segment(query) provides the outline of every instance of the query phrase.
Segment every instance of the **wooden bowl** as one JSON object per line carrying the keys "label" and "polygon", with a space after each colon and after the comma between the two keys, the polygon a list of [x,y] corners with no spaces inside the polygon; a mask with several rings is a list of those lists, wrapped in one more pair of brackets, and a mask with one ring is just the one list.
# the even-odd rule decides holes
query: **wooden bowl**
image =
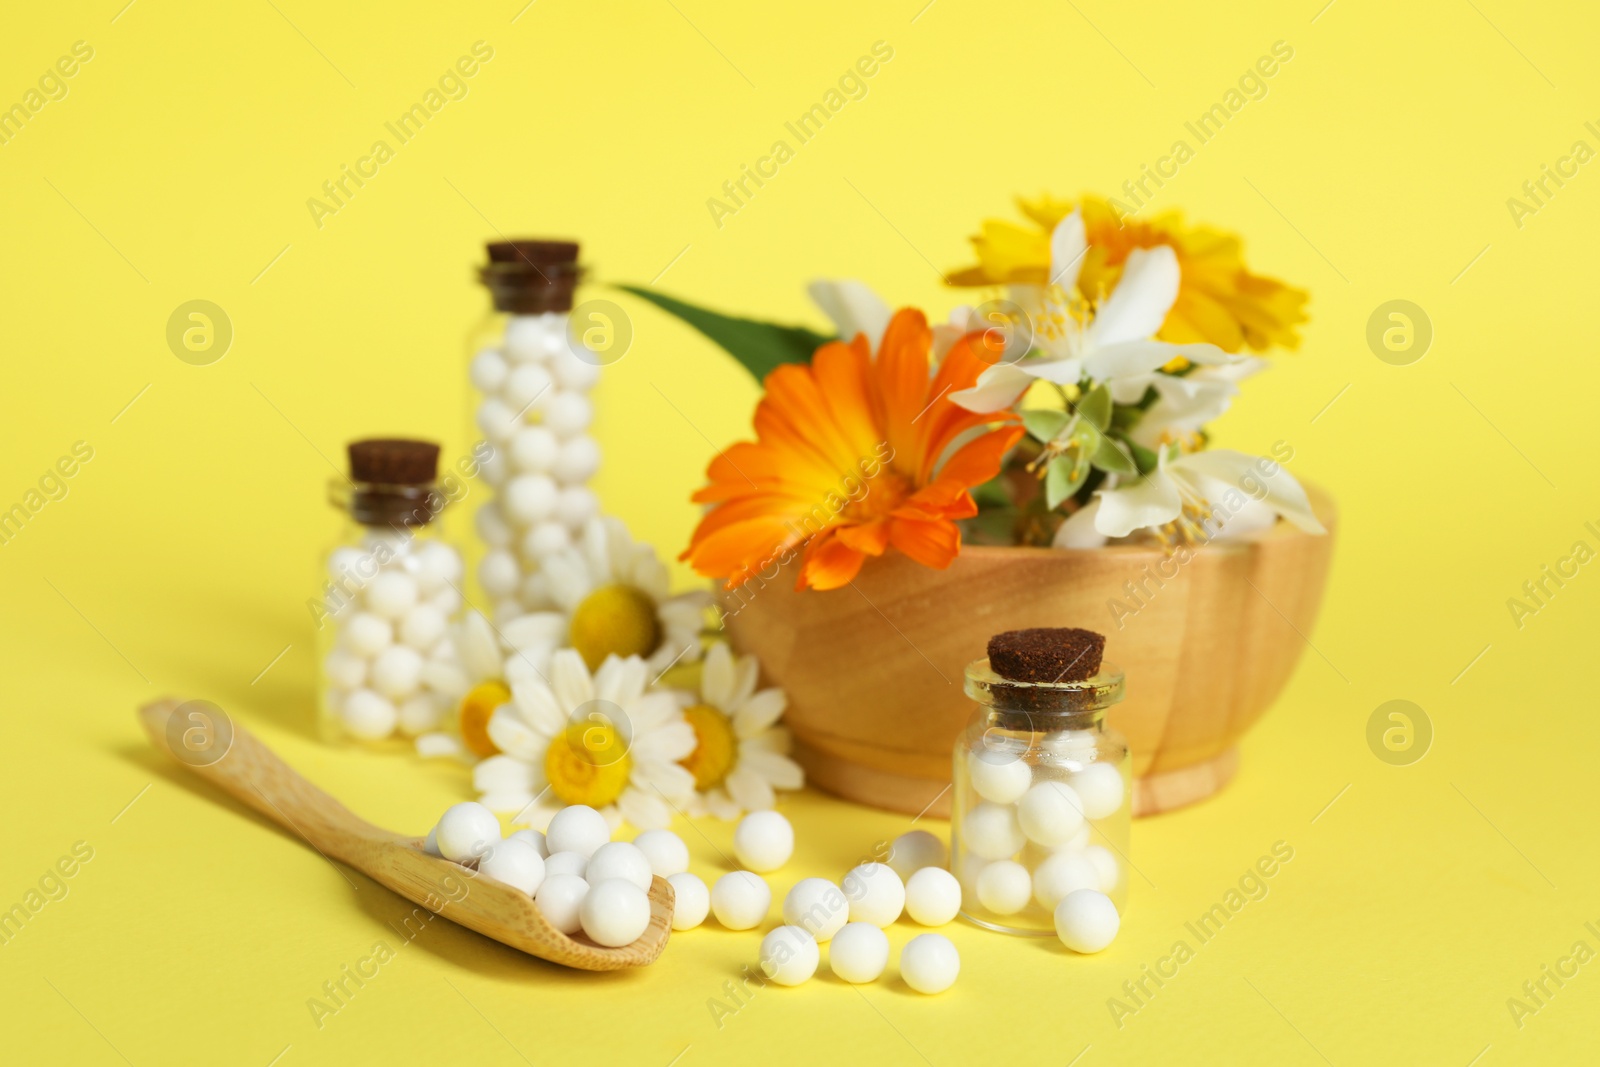
{"label": "wooden bowl", "polygon": [[988,638],[999,631],[1036,626],[1081,626],[1107,634],[1105,657],[1127,673],[1127,698],[1108,715],[1133,748],[1135,814],[1150,814],[1190,804],[1220,790],[1238,768],[1237,741],[1277,698],[1306,646],[1320,603],[1332,553],[1335,511],[1331,498],[1308,486],[1314,509],[1329,533],[1310,535],[1284,522],[1249,538],[1206,545],[1181,566],[1159,549],[1118,546],[1092,550],[967,546],[945,572],[928,569],[895,552],[868,562],[852,586],[825,592],[794,590],[795,565],[722,596],[734,647],[757,655],[770,681],[786,689],[797,757],[815,785],[852,800],[893,811],[947,815],[953,743],[975,709],[961,688],[967,663],[984,655]]}

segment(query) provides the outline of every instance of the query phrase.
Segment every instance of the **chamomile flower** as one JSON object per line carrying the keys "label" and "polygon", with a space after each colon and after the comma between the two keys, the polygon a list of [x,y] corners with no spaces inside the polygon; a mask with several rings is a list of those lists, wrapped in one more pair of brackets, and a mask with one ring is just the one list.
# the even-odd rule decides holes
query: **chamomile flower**
{"label": "chamomile flower", "polygon": [[786,707],[786,694],[779,688],[758,689],[760,666],[754,656],[736,657],[725,643],[715,644],[706,656],[698,695],[684,694],[687,705],[682,714],[695,733],[696,747],[681,763],[693,774],[696,793],[688,810],[692,815],[707,812],[729,821],[745,812],[772,809],[775,789],[798,790],[804,783],[803,771],[788,755],[790,740],[787,730],[776,724]]}
{"label": "chamomile flower", "polygon": [[511,620],[497,630],[480,612],[468,612],[453,629],[450,639],[454,657],[425,667],[430,687],[457,704],[453,732],[439,731],[418,736],[416,743],[419,755],[486,758],[499,752],[486,730],[493,711],[511,700],[511,687],[519,681],[541,678],[554,645],[548,638],[542,621],[528,616]]}
{"label": "chamomile flower", "polygon": [[691,662],[699,658],[702,615],[711,600],[706,591],[671,596],[667,569],[651,546],[635,542],[620,519],[605,517],[589,520],[574,547],[545,559],[537,578],[552,609],[525,616],[529,627],[538,627],[549,642],[576,650],[590,670],[595,670],[610,656],[638,656],[657,674],[677,662]]}
{"label": "chamomile flower", "polygon": [[694,752],[697,738],[670,691],[649,689],[650,669],[639,656],[609,656],[592,675],[577,650],[563,648],[551,655],[545,678],[524,678],[512,683],[510,701],[495,709],[486,731],[500,753],[482,761],[474,770],[474,784],[486,806],[512,816],[513,823],[543,829],[555,813],[567,805],[586,805],[600,810],[614,827],[624,820],[640,829],[664,827],[688,801],[694,789],[694,775],[679,763]]}

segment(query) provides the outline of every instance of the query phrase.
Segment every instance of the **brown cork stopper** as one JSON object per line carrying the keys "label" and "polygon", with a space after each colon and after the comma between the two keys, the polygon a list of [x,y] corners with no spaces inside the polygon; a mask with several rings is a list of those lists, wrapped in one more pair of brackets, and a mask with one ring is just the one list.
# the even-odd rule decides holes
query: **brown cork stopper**
{"label": "brown cork stopper", "polygon": [[436,479],[440,445],[431,442],[408,439],[369,439],[352,442],[347,446],[351,479],[356,482],[390,486],[416,486],[432,484]]}
{"label": "brown cork stopper", "polygon": [[1075,628],[1033,628],[1005,632],[991,637],[987,649],[990,666],[994,672],[1011,681],[1046,684],[1084,680],[1094,676],[1100,669],[1105,642],[1104,636],[1093,631]]}
{"label": "brown cork stopper", "polygon": [[578,263],[579,245],[576,241],[543,239],[520,239],[487,243],[488,263],[479,270],[479,278],[490,291],[496,310],[515,314],[533,314],[571,311],[576,286],[582,272]]}

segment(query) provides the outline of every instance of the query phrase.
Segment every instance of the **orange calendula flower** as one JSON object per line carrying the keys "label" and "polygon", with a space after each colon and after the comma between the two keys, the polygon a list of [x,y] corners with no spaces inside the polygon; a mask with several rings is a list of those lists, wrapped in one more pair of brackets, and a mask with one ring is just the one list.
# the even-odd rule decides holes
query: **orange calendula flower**
{"label": "orange calendula flower", "polygon": [[906,309],[893,315],[874,359],[865,335],[820,347],[809,365],[785,364],[769,374],[753,421],[758,440],[733,445],[710,463],[707,484],[692,499],[714,505],[702,518],[683,557],[703,576],[725,578],[730,589],[789,560],[804,546],[797,588],[833,589],[851,582],[866,559],[893,548],[927,566],[943,570],[960,551],[960,532],[954,521],[977,514],[969,489],[997,475],[1004,454],[1023,433],[1013,414],[977,414],[953,404],[949,395],[971,386],[998,354],[985,351],[986,334],[973,333],[954,343],[935,372],[930,368],[933,335],[922,312]]}
{"label": "orange calendula flower", "polygon": [[1180,292],[1157,336],[1170,343],[1210,342],[1231,353],[1246,347],[1259,352],[1278,345],[1293,350],[1301,340],[1294,327],[1308,319],[1304,311],[1307,294],[1280,281],[1250,272],[1245,263],[1239,237],[1207,227],[1185,227],[1176,210],[1145,220],[1118,212],[1110,201],[1086,195],[1077,204],[1045,196],[1035,201],[1017,200],[1033,227],[996,220],[985,220],[981,233],[972,238],[979,264],[952,273],[946,280],[952,285],[969,287],[1014,284],[1046,284],[1050,261],[1050,233],[1076,207],[1081,209],[1090,248],[1078,276],[1078,288],[1087,299],[1096,300],[1114,288],[1124,262],[1132,249],[1166,245],[1173,248],[1180,265]]}

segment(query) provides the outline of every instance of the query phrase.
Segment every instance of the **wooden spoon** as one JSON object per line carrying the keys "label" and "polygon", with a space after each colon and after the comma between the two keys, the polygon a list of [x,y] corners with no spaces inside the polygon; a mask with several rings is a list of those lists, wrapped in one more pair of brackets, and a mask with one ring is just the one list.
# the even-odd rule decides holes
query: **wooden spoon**
{"label": "wooden spoon", "polygon": [[365,822],[293,770],[272,751],[210,705],[167,698],[144,706],[138,714],[155,747],[172,755],[202,777],[295,834],[326,857],[351,866],[409,900],[488,937],[548,961],[575,968],[600,971],[648,965],[659,956],[670,934],[674,892],[664,878],[654,877],[650,891],[651,921],[642,937],[628,945],[612,949],[556,930],[523,892],[479,875],[476,871],[422,851],[423,838],[403,836]]}

